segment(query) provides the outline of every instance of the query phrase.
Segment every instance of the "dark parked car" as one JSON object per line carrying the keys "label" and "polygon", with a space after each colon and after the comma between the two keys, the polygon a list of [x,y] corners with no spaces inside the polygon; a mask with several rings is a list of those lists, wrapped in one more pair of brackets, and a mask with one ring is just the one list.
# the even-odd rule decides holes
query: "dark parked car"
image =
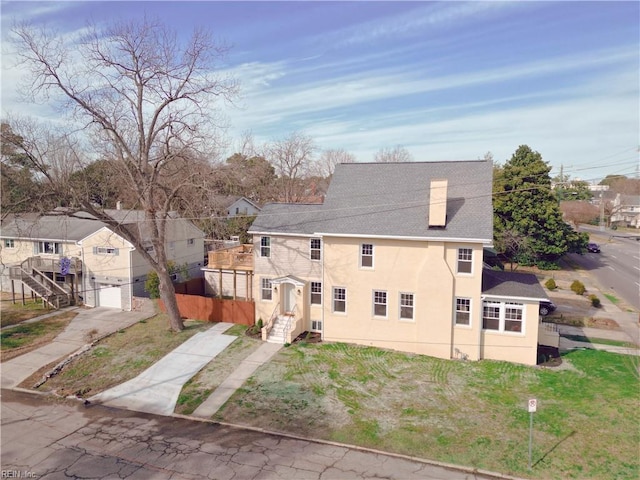
{"label": "dark parked car", "polygon": [[588,252],[596,253],[600,253],[600,248],[598,244],[596,243],[588,243],[588,244],[587,248]]}
{"label": "dark parked car", "polygon": [[553,302],[545,300],[546,301],[540,301],[539,307],[539,311],[540,315],[545,316],[555,311],[557,307],[556,306]]}

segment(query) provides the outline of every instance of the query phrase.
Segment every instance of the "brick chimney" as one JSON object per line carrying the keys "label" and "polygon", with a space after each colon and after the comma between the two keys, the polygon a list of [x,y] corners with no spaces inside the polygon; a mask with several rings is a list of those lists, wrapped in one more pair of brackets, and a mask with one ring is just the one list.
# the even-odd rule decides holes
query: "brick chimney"
{"label": "brick chimney", "polygon": [[432,179],[430,183],[429,200],[428,227],[446,227],[447,196],[448,179]]}

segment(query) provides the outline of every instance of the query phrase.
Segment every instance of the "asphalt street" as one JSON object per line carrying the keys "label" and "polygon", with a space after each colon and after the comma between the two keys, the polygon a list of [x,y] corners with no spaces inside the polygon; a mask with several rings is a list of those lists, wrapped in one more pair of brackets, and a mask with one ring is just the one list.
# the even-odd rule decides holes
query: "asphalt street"
{"label": "asphalt street", "polygon": [[2,478],[34,478],[52,480],[77,478],[88,479],[166,480],[173,479],[257,480],[262,479],[328,480],[332,479],[471,480],[497,478],[492,475],[457,469],[377,452],[365,451],[338,445],[316,442],[212,423],[182,418],[159,416],[97,405],[84,405],[78,402],[2,389],[1,394],[1,450]]}

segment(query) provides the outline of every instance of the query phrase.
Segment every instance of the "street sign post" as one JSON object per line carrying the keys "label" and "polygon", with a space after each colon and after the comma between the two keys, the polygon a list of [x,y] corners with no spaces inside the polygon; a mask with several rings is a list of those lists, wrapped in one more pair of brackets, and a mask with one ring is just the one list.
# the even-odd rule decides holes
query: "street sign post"
{"label": "street sign post", "polygon": [[530,470],[532,467],[532,453],[533,419],[533,415],[535,411],[536,413],[537,407],[537,399],[528,399],[528,411],[530,414],[530,421],[529,444],[529,462],[528,466]]}

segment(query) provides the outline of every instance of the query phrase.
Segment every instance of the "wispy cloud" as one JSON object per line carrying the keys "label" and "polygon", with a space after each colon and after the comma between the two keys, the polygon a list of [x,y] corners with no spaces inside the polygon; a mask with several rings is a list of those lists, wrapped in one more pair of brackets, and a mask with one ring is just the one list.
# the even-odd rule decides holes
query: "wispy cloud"
{"label": "wispy cloud", "polygon": [[422,7],[420,3],[408,5],[419,5],[408,11],[381,19],[365,22],[337,32],[333,36],[339,46],[373,43],[391,38],[401,38],[411,36],[417,33],[422,33],[427,29],[448,27],[471,21],[479,21],[481,18],[518,7],[515,2],[472,1],[474,2],[435,2]]}

